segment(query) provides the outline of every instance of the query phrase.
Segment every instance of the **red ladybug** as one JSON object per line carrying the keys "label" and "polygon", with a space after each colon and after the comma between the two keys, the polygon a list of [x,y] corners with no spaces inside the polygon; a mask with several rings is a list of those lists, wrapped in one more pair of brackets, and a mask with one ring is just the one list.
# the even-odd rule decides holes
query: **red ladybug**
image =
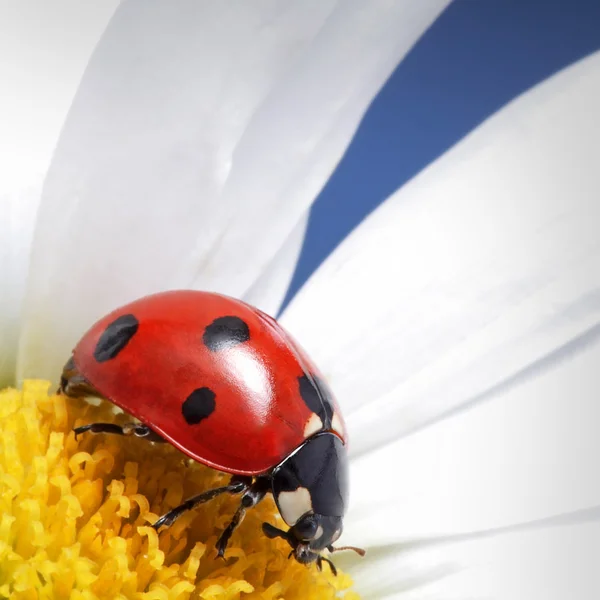
{"label": "red ladybug", "polygon": [[233,475],[228,485],[198,494],[162,516],[153,526],[170,525],[184,512],[223,493],[242,494],[240,506],[217,542],[218,556],[223,556],[229,539],[246,512],[270,492],[290,529],[286,532],[264,522],[263,531],[269,538],[280,537],[288,542],[297,561],[306,564],[315,561],[320,569],[326,559],[319,554],[324,549],[335,550],[331,545],[341,536],[348,491],[346,434],[339,408],[318,370],[295,340],[272,317],[238,300],[213,293],[194,291],[174,291],[147,296],[116,310],[93,325],[76,346],[62,373],[60,391],[72,397],[94,395],[108,399],[141,422],[120,426],[110,423],[92,423],[75,429],[76,435],[88,431],[140,436],[152,441],[167,441],[198,462]]}

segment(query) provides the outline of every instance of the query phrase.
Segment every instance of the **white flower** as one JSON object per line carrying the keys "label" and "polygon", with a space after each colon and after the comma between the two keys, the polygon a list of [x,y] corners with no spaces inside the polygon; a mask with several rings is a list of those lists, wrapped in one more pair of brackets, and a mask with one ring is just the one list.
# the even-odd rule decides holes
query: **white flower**
{"label": "white flower", "polygon": [[[596,564],[600,546],[600,477],[597,398],[600,380],[600,208],[600,52],[551,77],[510,103],[393,195],[354,231],[310,279],[281,317],[329,377],[347,417],[351,437],[352,499],[343,542],[369,547],[368,558],[340,557],[366,598],[594,598],[600,591]],[[219,290],[275,311],[285,291],[304,236],[307,211],[343,153],[365,109],[385,79],[448,2],[440,1],[157,3],[135,0],[89,4],[63,0],[31,7],[0,7],[0,48],[3,57],[0,103],[0,262],[0,377],[4,384],[28,376],[56,378],[75,340],[98,316],[127,301],[157,290],[186,287]],[[47,172],[42,195],[36,187]]]}

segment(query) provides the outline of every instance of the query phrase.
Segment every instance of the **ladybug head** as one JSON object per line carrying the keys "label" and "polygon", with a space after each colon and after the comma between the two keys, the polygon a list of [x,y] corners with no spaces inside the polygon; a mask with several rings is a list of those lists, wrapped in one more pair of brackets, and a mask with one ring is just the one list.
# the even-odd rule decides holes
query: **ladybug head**
{"label": "ladybug head", "polygon": [[299,562],[306,564],[317,561],[319,568],[323,559],[319,553],[325,549],[334,550],[331,546],[341,535],[348,491],[347,464],[346,451],[343,443],[334,433],[322,432],[309,439],[275,468],[271,476],[273,496],[283,519],[290,527],[289,531],[285,532],[266,523],[262,526],[264,533],[269,537],[283,537],[292,547],[292,554]]}
{"label": "ladybug head", "polygon": [[332,561],[320,555],[321,550],[326,549],[332,552],[340,550],[352,550],[364,557],[365,551],[359,548],[349,546],[334,548],[331,544],[336,541],[341,534],[342,528],[341,518],[331,518],[313,514],[307,514],[286,532],[267,523],[263,523],[263,532],[270,538],[280,537],[286,540],[292,548],[289,557],[293,556],[299,562],[306,565],[315,561],[320,571],[324,561],[328,563],[334,575],[338,573]]}
{"label": "ladybug head", "polygon": [[342,532],[342,517],[329,517],[312,513],[308,513],[301,518],[298,522],[291,527],[288,533],[290,538],[289,541],[292,546],[295,559],[302,563],[305,564],[315,561],[319,555],[320,551],[332,545],[340,536]]}
{"label": "ladybug head", "polygon": [[341,534],[341,518],[332,519],[311,513],[306,515],[286,532],[267,523],[263,523],[263,531],[269,538],[280,537],[286,540],[292,548],[289,557],[293,556],[299,563],[308,564],[316,561],[320,569],[322,560],[327,560],[320,556],[320,551],[327,548],[331,551],[335,551],[331,545]]}

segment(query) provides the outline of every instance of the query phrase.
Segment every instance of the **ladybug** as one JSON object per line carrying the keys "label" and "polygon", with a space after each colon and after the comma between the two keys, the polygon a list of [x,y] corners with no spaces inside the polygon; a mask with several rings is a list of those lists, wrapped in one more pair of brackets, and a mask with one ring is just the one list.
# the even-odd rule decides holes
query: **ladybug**
{"label": "ladybug", "polygon": [[133,435],[155,442],[168,442],[199,463],[233,475],[227,485],[206,491],[190,498],[158,519],[153,527],[169,526],[183,513],[222,494],[241,494],[240,506],[217,542],[217,556],[223,557],[231,535],[246,513],[270,492],[289,530],[285,531],[265,522],[262,530],[268,538],[282,537],[292,548],[290,555],[303,564],[328,562],[334,574],[336,568],[320,552],[351,549],[363,555],[364,551],[354,547],[335,548],[331,545],[341,536],[348,493],[347,436],[338,405],[318,369],[295,340],[272,317],[239,300],[209,292],[182,290],[149,295],[115,310],[94,324],[77,344],[62,373],[59,392],[72,397],[95,395],[111,401],[138,420],[121,426],[111,423],[91,423],[74,429],[76,436],[85,432]]}

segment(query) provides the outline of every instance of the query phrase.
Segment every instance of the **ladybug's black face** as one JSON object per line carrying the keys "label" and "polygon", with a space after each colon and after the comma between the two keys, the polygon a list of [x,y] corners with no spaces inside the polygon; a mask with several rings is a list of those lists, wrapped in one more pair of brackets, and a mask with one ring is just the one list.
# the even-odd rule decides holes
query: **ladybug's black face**
{"label": "ladybug's black face", "polygon": [[282,517],[290,527],[287,538],[294,549],[294,555],[299,562],[306,563],[317,560],[319,552],[334,543],[341,535],[348,491],[347,462],[345,447],[340,439],[334,433],[324,432],[316,435],[309,440],[275,469],[272,475],[272,492]]}

